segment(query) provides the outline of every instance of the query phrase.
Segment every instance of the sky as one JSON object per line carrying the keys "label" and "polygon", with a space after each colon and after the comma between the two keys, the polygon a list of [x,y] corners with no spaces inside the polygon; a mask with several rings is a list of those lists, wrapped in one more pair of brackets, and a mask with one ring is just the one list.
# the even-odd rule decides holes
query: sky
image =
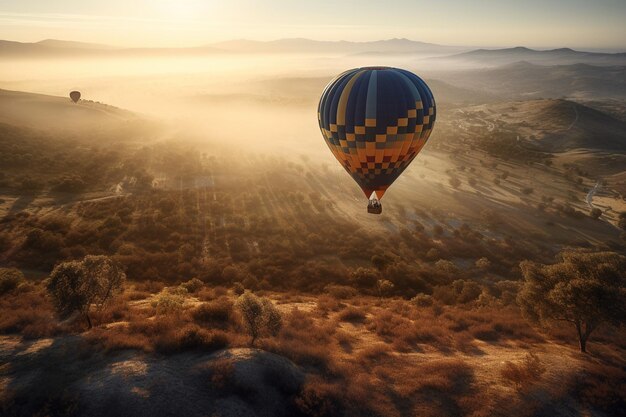
{"label": "sky", "polygon": [[341,40],[360,41],[401,38],[451,45],[497,47],[515,46],[544,47],[564,47],[626,51],[626,0],[375,0],[137,0],[0,0],[0,39],[31,42],[49,38],[109,44],[119,46],[196,46],[232,39],[267,40],[298,37],[325,40]]}

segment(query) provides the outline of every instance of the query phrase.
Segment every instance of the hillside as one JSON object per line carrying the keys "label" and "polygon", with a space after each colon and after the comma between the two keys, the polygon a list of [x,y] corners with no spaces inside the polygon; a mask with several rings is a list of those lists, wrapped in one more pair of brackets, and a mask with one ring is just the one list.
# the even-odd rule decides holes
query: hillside
{"label": "hillside", "polygon": [[549,152],[561,152],[576,149],[589,149],[601,151],[626,152],[626,123],[607,114],[583,105],[571,101],[559,99],[553,100],[549,99],[491,104],[472,107],[463,109],[461,117],[467,120],[477,118],[492,124],[497,129],[514,130],[520,139],[538,150]]}
{"label": "hillside", "polygon": [[0,90],[0,122],[14,125],[31,127],[41,129],[79,130],[89,128],[99,128],[137,118],[134,113],[104,104],[81,100],[78,104],[74,104],[69,98],[24,92],[5,90]]}
{"label": "hillside", "polygon": [[517,62],[512,64],[490,69],[440,72],[437,77],[452,84],[466,88],[481,90],[505,98],[522,99],[576,97],[582,99],[626,99],[626,66],[618,66],[604,67],[582,64],[549,66],[537,65],[527,62]]}

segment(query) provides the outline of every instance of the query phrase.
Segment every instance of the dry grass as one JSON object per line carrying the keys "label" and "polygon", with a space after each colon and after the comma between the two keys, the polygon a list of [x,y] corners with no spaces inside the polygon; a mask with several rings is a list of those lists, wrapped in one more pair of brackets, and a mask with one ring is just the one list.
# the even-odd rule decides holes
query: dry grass
{"label": "dry grass", "polygon": [[8,294],[0,297],[0,333],[9,334],[19,334],[27,338],[34,338],[32,339],[54,336],[66,332],[74,330],[71,325],[61,325],[55,318],[55,314],[52,305],[41,288],[35,288],[30,291]]}
{"label": "dry grass", "polygon": [[[477,383],[473,367],[481,360],[479,355],[491,350],[514,349],[515,344],[541,345],[545,339],[521,317],[516,309],[468,306],[419,306],[414,301],[356,296],[341,301],[329,294],[318,297],[318,308],[306,312],[283,303],[283,326],[278,335],[259,339],[259,347],[286,357],[308,372],[307,382],[300,392],[292,393],[291,416],[321,416],[488,415],[493,412],[496,400],[489,388]],[[203,286],[198,292],[198,298],[205,296],[210,300],[199,304],[185,302],[178,314],[156,314],[156,308],[142,303],[128,303],[130,293],[146,291],[134,288],[117,297],[101,311],[93,313],[95,328],[85,332],[83,327],[70,328],[59,324],[43,292],[39,289],[0,299],[0,331],[17,333],[32,337],[50,336],[63,332],[80,332],[93,348],[107,352],[134,350],[167,355],[192,351],[210,352],[228,347],[246,346],[249,340],[243,333],[233,303],[234,295]],[[561,390],[549,393],[552,399],[573,393],[590,407],[612,413],[623,408],[624,373],[617,359],[612,365],[592,362]],[[532,355],[524,360],[510,360],[494,378],[516,386],[521,400],[531,388],[544,384],[542,362]],[[211,384],[225,395],[245,395],[231,385],[232,365],[226,361],[211,368]],[[617,342],[602,334],[608,344]]]}

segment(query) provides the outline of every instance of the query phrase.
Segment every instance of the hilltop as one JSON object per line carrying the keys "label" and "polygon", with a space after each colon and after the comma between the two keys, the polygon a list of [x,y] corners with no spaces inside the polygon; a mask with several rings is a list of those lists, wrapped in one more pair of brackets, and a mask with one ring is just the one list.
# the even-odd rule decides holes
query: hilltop
{"label": "hilltop", "polygon": [[114,123],[118,123],[137,118],[135,114],[129,111],[105,104],[82,99],[77,105],[67,97],[63,97],[16,91],[4,90],[0,89],[0,123],[7,123],[13,125],[44,129],[78,130],[88,128],[101,127]]}

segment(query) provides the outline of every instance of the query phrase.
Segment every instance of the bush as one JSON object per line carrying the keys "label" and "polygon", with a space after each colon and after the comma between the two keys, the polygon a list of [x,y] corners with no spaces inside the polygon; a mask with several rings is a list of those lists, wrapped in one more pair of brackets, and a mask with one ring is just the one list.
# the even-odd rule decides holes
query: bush
{"label": "bush", "polygon": [[433,300],[432,296],[425,294],[419,294],[417,295],[411,299],[411,301],[415,306],[420,307],[427,307],[432,306],[433,302]]}
{"label": "bush", "polygon": [[485,257],[482,257],[475,262],[475,266],[479,269],[483,270],[487,270],[491,267],[491,263],[489,259]]}
{"label": "bush", "polygon": [[533,352],[527,354],[522,363],[518,364],[511,362],[506,362],[504,367],[501,371],[501,376],[506,380],[514,385],[517,390],[527,390],[540,379],[542,374],[545,372],[545,368],[537,355]]}
{"label": "bush", "polygon": [[0,296],[10,291],[12,291],[25,282],[25,278],[22,272],[15,268],[0,268]]}
{"label": "bush", "polygon": [[340,321],[353,322],[363,322],[366,317],[366,313],[360,309],[353,307],[348,307],[339,313],[338,317]]}
{"label": "bush", "polygon": [[177,314],[182,311],[187,291],[184,287],[179,287],[174,289],[169,288],[163,291],[155,297],[151,304],[156,310],[157,315],[166,315]]}
{"label": "bush", "polygon": [[204,285],[203,281],[200,280],[196,278],[194,278],[181,284],[179,285],[184,288],[190,293],[194,293],[201,289]]}
{"label": "bush", "polygon": [[332,297],[336,299],[346,299],[354,297],[357,295],[357,290],[352,287],[344,285],[327,285],[324,290]]}
{"label": "bush", "polygon": [[245,292],[245,288],[243,284],[240,282],[235,282],[233,285],[233,290],[234,294],[239,296],[243,294]]}
{"label": "bush", "polygon": [[223,297],[216,300],[204,303],[200,305],[191,311],[191,315],[193,320],[202,324],[207,324],[219,327],[225,327],[229,325],[233,316],[233,303],[225,297]]}
{"label": "bush", "polygon": [[161,335],[155,340],[155,349],[159,352],[168,354],[192,350],[214,351],[225,348],[229,345],[229,339],[227,335],[219,330],[215,331],[210,331],[203,329],[198,326],[193,324],[189,324],[181,328],[172,330]]}

